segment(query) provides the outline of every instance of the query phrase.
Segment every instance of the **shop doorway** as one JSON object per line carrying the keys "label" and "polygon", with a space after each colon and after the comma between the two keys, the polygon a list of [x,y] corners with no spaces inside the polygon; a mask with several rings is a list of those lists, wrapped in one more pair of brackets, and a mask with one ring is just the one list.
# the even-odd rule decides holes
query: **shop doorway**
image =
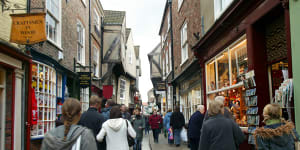
{"label": "shop doorway", "polygon": [[5,70],[1,68],[0,69],[0,149],[4,149],[5,139]]}

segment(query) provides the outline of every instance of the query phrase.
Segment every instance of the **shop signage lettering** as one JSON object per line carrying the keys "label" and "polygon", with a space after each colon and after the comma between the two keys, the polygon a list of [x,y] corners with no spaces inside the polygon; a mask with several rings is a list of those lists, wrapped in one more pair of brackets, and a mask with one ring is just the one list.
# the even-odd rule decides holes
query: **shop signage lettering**
{"label": "shop signage lettering", "polygon": [[79,82],[81,88],[85,88],[90,86],[90,82],[91,76],[90,72],[78,72],[79,76],[79,80],[80,84]]}
{"label": "shop signage lettering", "polygon": [[45,28],[45,13],[35,13],[33,14],[12,14],[11,16],[12,20],[11,31],[10,42],[27,45],[42,42],[47,40]]}

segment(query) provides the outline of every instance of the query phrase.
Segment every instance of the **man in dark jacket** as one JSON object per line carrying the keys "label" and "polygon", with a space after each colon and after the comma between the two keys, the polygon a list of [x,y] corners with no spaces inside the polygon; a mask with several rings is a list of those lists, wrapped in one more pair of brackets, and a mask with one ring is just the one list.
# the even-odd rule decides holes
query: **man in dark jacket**
{"label": "man in dark jacket", "polygon": [[177,106],[171,116],[170,122],[170,126],[173,128],[174,132],[174,141],[176,145],[176,147],[179,147],[181,142],[181,139],[180,135],[182,128],[185,124],[185,120],[183,115],[180,111],[179,107]]}
{"label": "man in dark jacket", "polygon": [[131,116],[127,111],[126,105],[124,104],[122,104],[120,108],[122,114],[122,118],[124,119],[131,120]]}
{"label": "man in dark jacket", "polygon": [[197,110],[191,117],[189,121],[188,128],[188,136],[190,144],[190,149],[193,150],[197,150],[199,145],[200,138],[202,125],[204,117],[205,110],[203,105],[198,105]]}
{"label": "man in dark jacket", "polygon": [[[101,100],[98,96],[92,95],[89,102],[90,106],[89,109],[81,115],[80,122],[79,120],[78,125],[81,125],[86,127],[92,130],[95,138],[98,133],[99,133],[105,120],[103,116],[98,111],[101,105]],[[106,146],[105,142],[99,143],[98,141],[97,146],[98,150],[105,150],[106,148]]]}

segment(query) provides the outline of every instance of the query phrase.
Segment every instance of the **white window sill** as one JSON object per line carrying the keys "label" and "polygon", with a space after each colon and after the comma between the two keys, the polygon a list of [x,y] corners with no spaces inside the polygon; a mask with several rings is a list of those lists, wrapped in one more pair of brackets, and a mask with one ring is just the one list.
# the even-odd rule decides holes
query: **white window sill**
{"label": "white window sill", "polygon": [[48,38],[47,37],[47,41],[51,44],[57,48],[61,51],[63,51],[63,48],[55,42],[52,40]]}
{"label": "white window sill", "polygon": [[180,66],[184,65],[187,61],[188,60],[188,56],[184,61],[181,62]]}

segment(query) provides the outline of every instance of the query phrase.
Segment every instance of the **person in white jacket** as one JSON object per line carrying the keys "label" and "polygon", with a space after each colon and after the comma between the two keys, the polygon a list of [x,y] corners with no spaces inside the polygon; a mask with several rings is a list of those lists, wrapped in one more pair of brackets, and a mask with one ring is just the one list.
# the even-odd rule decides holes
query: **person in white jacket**
{"label": "person in white jacket", "polygon": [[[127,139],[127,132],[128,130],[128,135],[134,138],[136,137],[136,133],[131,124],[131,123],[125,119],[122,118],[122,114],[119,106],[113,106],[110,113],[110,119],[105,122],[102,126],[102,128],[96,137],[96,138],[99,142],[103,142],[104,137],[106,138],[107,150],[129,150],[129,147]],[[126,120],[127,122],[127,124],[126,125]]]}

